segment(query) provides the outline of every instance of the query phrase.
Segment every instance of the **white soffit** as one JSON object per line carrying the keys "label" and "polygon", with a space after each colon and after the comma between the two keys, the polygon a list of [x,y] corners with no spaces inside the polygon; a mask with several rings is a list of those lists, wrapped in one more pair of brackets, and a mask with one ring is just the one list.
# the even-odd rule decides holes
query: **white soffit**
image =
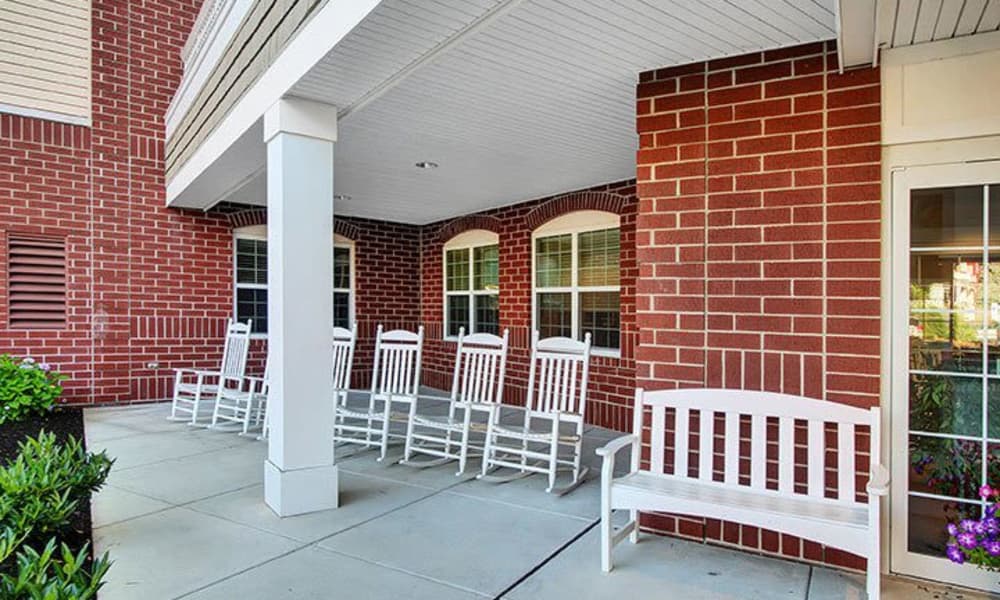
{"label": "white soffit", "polygon": [[[635,89],[638,73],[651,69],[834,38],[834,0],[384,0],[290,90],[293,95],[332,104],[341,108],[335,179],[336,193],[350,196],[335,206],[336,213],[420,224],[556,193],[634,177],[637,137],[635,133]],[[248,185],[227,200],[261,205],[265,199],[249,192],[264,186]],[[418,161],[438,162],[439,168],[424,171],[413,166]]]}
{"label": "white soffit", "polygon": [[880,40],[885,47],[898,47],[1000,30],[1000,0],[880,0]]}

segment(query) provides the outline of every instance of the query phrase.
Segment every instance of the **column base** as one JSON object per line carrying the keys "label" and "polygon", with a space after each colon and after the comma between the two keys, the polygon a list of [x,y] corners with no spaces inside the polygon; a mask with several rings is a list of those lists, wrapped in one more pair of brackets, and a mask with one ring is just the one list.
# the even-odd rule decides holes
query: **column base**
{"label": "column base", "polygon": [[283,471],[266,459],[264,483],[266,503],[277,516],[286,517],[337,508],[339,503],[338,492],[338,466],[334,465]]}

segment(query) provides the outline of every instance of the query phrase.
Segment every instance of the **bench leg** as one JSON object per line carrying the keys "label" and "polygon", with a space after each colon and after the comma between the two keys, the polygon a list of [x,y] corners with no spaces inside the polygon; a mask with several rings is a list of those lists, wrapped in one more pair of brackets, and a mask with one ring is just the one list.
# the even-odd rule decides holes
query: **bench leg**
{"label": "bench leg", "polygon": [[630,510],[630,519],[634,526],[632,530],[629,535],[629,539],[632,544],[638,543],[639,537],[639,512],[636,510]]}
{"label": "bench leg", "polygon": [[601,531],[601,561],[602,571],[606,573],[611,571],[613,567],[612,560],[612,554],[613,546],[611,510],[608,506],[608,502],[602,497],[602,502],[601,521],[600,525]]}
{"label": "bench leg", "polygon": [[880,596],[880,562],[878,549],[867,559],[866,584],[868,600],[879,600]]}

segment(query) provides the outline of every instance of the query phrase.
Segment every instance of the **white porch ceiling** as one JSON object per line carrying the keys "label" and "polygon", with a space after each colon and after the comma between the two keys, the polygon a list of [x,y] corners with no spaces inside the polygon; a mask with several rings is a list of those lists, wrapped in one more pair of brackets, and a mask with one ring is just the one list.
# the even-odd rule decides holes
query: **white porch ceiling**
{"label": "white porch ceiling", "polygon": [[1000,0],[884,0],[881,18],[883,22],[881,39],[885,47],[898,47],[1000,30]]}
{"label": "white porch ceiling", "polygon": [[[340,109],[340,131],[336,149],[335,193],[351,197],[336,203],[336,213],[420,224],[559,192],[633,177],[636,144],[634,98],[637,74],[650,69],[834,38],[834,0],[384,0],[290,90],[290,94],[337,105]],[[231,185],[225,200],[264,205],[261,170],[256,180]],[[417,170],[417,161],[434,161],[439,169]]]}

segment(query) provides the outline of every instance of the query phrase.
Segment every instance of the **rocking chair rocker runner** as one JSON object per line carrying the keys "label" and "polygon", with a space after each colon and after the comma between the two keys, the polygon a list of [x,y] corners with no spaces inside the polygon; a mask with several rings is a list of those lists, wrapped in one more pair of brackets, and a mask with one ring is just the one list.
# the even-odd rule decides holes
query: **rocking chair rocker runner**
{"label": "rocking chair rocker runner", "polygon": [[[489,424],[497,420],[502,402],[509,332],[505,329],[502,337],[485,333],[466,335],[462,327],[459,332],[451,393],[448,401],[448,412],[443,415],[423,414],[418,411],[419,400],[411,403],[406,439],[404,458],[400,463],[422,468],[439,465],[451,460],[459,461],[457,476],[463,474],[469,455],[471,433],[475,427],[484,434]],[[413,454],[423,454],[438,458],[418,461],[412,460]],[[486,418],[482,421],[472,419],[475,412],[484,413]],[[440,404],[442,399],[434,398]]]}
{"label": "rocking chair rocker runner", "polygon": [[345,387],[335,408],[335,443],[347,443],[379,448],[380,452],[378,460],[382,461],[386,458],[391,420],[402,420],[392,412],[392,403],[399,402],[411,404],[416,401],[419,387],[423,337],[423,326],[419,328],[417,333],[403,330],[383,331],[381,324],[377,331],[371,389],[367,407],[356,409],[346,406],[347,395]]}
{"label": "rocking chair rocker runner", "polygon": [[[229,320],[227,327],[222,359],[219,370],[215,371],[188,368],[175,370],[175,381],[170,420],[181,421],[188,421],[193,425],[197,424],[204,404],[217,398],[221,387],[238,388],[243,383],[250,343],[251,321],[244,323]],[[180,412],[191,416],[179,416]]]}
{"label": "rocking chair rocker runner", "polygon": [[[563,337],[539,339],[539,332],[534,331],[527,398],[523,424],[513,425],[490,422],[487,434],[482,471],[478,478],[489,481],[505,482],[535,473],[547,474],[548,478],[547,492],[562,495],[574,489],[583,482],[589,468],[581,466],[581,457],[591,346],[589,333],[585,334],[583,342]],[[564,487],[556,488],[557,473],[561,470],[572,471],[572,480]],[[489,475],[498,468],[514,469],[518,472],[511,476]],[[563,452],[568,447],[569,453]]]}

